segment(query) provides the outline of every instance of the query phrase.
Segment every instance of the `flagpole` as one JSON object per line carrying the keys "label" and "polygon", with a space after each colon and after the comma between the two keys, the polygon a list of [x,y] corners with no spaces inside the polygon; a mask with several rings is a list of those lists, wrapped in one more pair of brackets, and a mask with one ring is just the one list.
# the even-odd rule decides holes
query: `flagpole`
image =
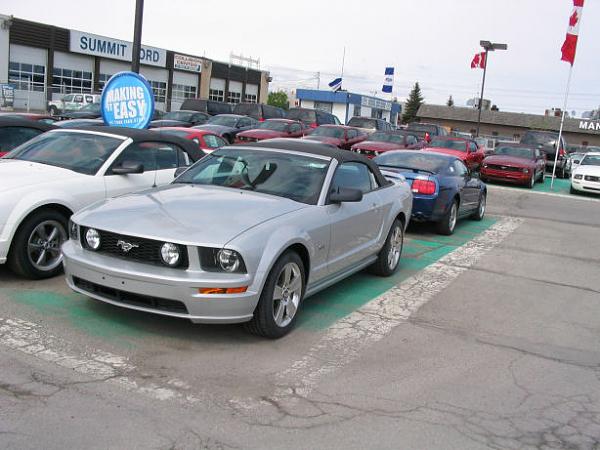
{"label": "flagpole", "polygon": [[342,84],[343,82],[344,67],[345,63],[345,53],[346,49],[344,45],[343,50],[343,56],[342,60],[341,73],[340,77],[342,78]]}
{"label": "flagpole", "polygon": [[560,150],[561,141],[563,130],[564,123],[568,101],[573,65],[571,64],[569,71],[565,96],[559,131],[558,138],[556,143],[555,152],[555,158],[553,168],[551,183],[551,190],[553,190],[557,163]]}
{"label": "flagpole", "polygon": [[482,108],[482,104],[483,100],[485,83],[487,67],[488,65],[488,48],[485,49],[484,65],[484,69],[482,83],[481,93],[478,106],[478,119],[477,124],[476,137],[479,137],[480,132],[480,128]]}

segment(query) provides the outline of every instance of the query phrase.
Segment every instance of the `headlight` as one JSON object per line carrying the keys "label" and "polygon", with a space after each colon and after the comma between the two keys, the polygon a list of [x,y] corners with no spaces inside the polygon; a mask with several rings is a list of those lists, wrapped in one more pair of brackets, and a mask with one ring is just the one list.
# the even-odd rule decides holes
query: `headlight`
{"label": "headlight", "polygon": [[529,173],[529,169],[525,169],[527,168],[523,169],[523,173],[528,174]]}
{"label": "headlight", "polygon": [[92,250],[97,250],[100,248],[101,242],[100,233],[99,235],[98,231],[92,228],[89,228],[86,233],[85,238],[86,243],[88,248]]}
{"label": "headlight", "polygon": [[171,243],[164,243],[161,247],[160,252],[161,258],[164,264],[171,267],[175,267],[180,261],[181,257],[181,252],[179,246]]}
{"label": "headlight", "polygon": [[574,179],[579,180],[581,180],[583,177],[584,176],[580,174],[576,174],[575,176],[574,174]]}
{"label": "headlight", "polygon": [[485,162],[483,165],[483,168],[487,168],[488,166],[487,162],[486,164]]}
{"label": "headlight", "polygon": [[69,220],[69,238],[73,240],[79,240],[79,226],[71,220]]}
{"label": "headlight", "polygon": [[220,266],[224,271],[229,272],[236,272],[240,268],[241,264],[241,256],[236,252],[232,250],[225,249],[221,249],[217,254],[217,260]]}

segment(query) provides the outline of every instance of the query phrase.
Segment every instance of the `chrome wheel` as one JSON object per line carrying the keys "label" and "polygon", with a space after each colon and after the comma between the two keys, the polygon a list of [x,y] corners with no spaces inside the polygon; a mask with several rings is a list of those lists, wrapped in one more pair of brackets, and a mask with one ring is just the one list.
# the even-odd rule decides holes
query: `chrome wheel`
{"label": "chrome wheel", "polygon": [[61,245],[67,238],[66,231],[62,224],[54,220],[47,220],[38,224],[32,231],[27,242],[27,254],[29,261],[34,268],[40,271],[46,272],[51,271],[58,267],[62,262]]}
{"label": "chrome wheel", "polygon": [[301,270],[295,262],[289,262],[284,266],[279,275],[276,282],[273,294],[273,317],[277,326],[282,327],[286,327],[293,319],[296,314],[302,294],[303,283]]}
{"label": "chrome wheel", "polygon": [[390,248],[388,254],[387,260],[388,266],[390,270],[394,270],[399,262],[402,250],[403,244],[403,234],[401,226],[396,226],[393,231],[390,241]]}
{"label": "chrome wheel", "polygon": [[481,218],[483,218],[485,213],[486,207],[486,195],[482,194],[479,205],[478,216]]}
{"label": "chrome wheel", "polygon": [[455,201],[451,207],[451,208],[448,221],[448,230],[453,231],[455,227],[457,220],[457,205]]}

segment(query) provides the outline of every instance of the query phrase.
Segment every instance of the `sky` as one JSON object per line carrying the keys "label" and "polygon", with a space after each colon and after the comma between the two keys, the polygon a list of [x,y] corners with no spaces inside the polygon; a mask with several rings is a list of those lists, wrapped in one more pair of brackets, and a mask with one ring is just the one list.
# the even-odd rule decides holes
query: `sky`
{"label": "sky", "polygon": [[[385,96],[381,91],[385,66],[395,66],[394,96],[404,100],[417,80],[427,103],[442,104],[451,94],[457,106],[465,105],[469,98],[478,97],[481,86],[482,70],[469,68],[471,59],[480,50],[479,40],[487,40],[508,44],[508,50],[495,52],[489,56],[485,95],[503,111],[543,113],[546,108],[563,107],[570,64],[560,61],[560,49],[564,39],[573,0],[397,0],[393,2],[376,0],[303,0],[299,2],[264,0],[253,2],[237,0],[145,0],[143,44],[189,53],[227,62],[231,52],[260,59],[261,69],[270,71],[273,78],[270,89],[316,88],[319,71],[321,88],[340,74],[345,47],[344,89],[358,93]],[[47,0],[2,0],[0,12],[21,18],[132,41],[135,0],[53,0],[49,9]],[[567,110],[579,114],[600,106],[600,1],[587,0],[584,9]]]}

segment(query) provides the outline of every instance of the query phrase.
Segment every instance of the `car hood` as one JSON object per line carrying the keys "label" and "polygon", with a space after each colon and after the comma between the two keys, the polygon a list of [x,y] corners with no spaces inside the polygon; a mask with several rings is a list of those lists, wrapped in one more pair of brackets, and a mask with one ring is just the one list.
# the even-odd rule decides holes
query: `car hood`
{"label": "car hood", "polygon": [[535,166],[535,162],[529,159],[505,155],[493,155],[485,158],[483,162],[489,164],[499,165],[503,165],[515,167],[531,167]]}
{"label": "car hood", "polygon": [[322,136],[316,136],[308,135],[310,136],[305,137],[305,139],[312,140],[325,143],[330,144],[337,146],[338,146],[342,143],[341,139],[336,138],[332,137]]}
{"label": "car hood", "polygon": [[463,151],[451,150],[451,149],[435,147],[428,147],[422,150],[427,151],[455,156],[463,160],[467,159],[467,153]]}
{"label": "car hood", "polygon": [[352,146],[352,149],[358,148],[360,149],[376,151],[388,151],[397,149],[401,149],[406,148],[402,144],[385,142],[371,141],[363,141]]}
{"label": "car hood", "polygon": [[188,122],[181,121],[169,119],[162,119],[160,120],[154,120],[150,122],[150,127],[189,127],[192,125]]}
{"label": "car hood", "polygon": [[282,215],[304,208],[308,206],[285,198],[235,189],[210,186],[179,184],[172,184],[165,187],[150,190],[106,200],[76,214],[74,220],[79,224],[125,235],[136,236],[190,245],[209,246],[222,246],[237,236],[253,227]]}
{"label": "car hood", "polygon": [[272,130],[255,129],[253,130],[249,130],[238,133],[237,136],[249,137],[259,139],[268,139],[273,138],[284,137],[288,135],[283,132]]}
{"label": "car hood", "polygon": [[11,191],[22,190],[32,187],[37,187],[53,183],[61,183],[67,180],[84,176],[70,170],[49,165],[24,161],[9,159],[0,159],[0,192],[4,195]]}
{"label": "car hood", "polygon": [[210,131],[216,134],[222,135],[226,133],[238,131],[237,130],[236,128],[221,125],[209,124],[204,124],[202,125],[196,126],[193,128],[208,131]]}
{"label": "car hood", "polygon": [[584,165],[577,165],[575,170],[574,170],[573,174],[585,175],[600,176],[600,166]]}

